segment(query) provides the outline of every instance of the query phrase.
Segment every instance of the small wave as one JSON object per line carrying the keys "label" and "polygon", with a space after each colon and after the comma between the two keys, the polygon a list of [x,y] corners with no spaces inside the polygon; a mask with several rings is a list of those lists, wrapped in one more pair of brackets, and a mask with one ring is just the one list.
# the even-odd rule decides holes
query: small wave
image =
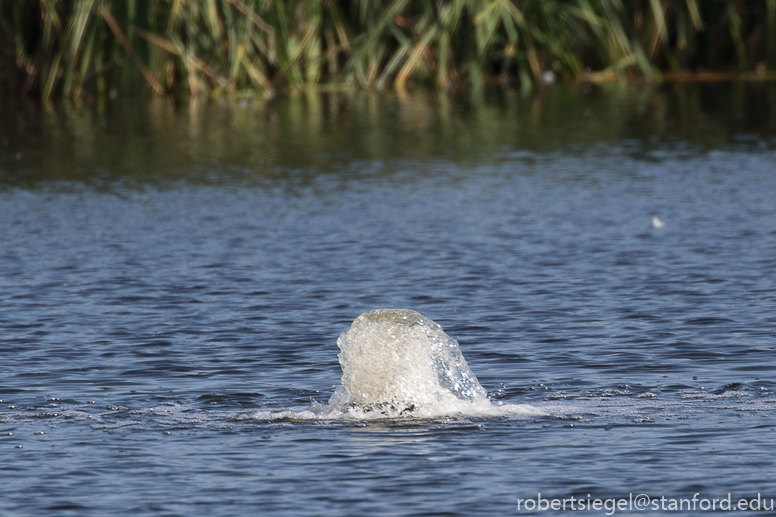
{"label": "small wave", "polygon": [[398,411],[394,408],[369,409],[358,406],[351,406],[343,409],[321,404],[283,410],[264,410],[237,416],[236,420],[282,421],[295,422],[368,421],[401,420],[421,421],[445,419],[466,419],[497,418],[520,419],[547,415],[546,411],[532,406],[519,404],[493,404],[488,399],[475,402],[462,402],[454,407],[429,407],[417,408],[411,411]]}

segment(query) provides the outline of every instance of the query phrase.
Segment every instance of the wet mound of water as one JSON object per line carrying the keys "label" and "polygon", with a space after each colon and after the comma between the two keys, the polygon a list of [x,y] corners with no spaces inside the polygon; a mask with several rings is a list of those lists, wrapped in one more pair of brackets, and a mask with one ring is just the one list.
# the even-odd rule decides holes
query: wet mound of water
{"label": "wet mound of water", "polygon": [[401,416],[424,417],[459,414],[488,416],[515,412],[516,407],[492,406],[486,391],[480,384],[464,358],[457,341],[445,333],[440,325],[413,310],[403,309],[382,309],[364,313],[356,319],[349,330],[340,336],[337,343],[341,350],[339,358],[343,373],[341,383],[329,401],[330,408],[352,415],[394,417]]}
{"label": "wet mound of water", "polygon": [[337,343],[342,352],[338,355],[343,372],[341,384],[330,400],[330,405],[339,408],[354,406],[367,410],[384,408],[402,412],[462,400],[470,402],[486,398],[487,394],[467,365],[456,340],[444,333],[441,326],[410,309],[383,309],[365,313],[358,317],[347,332],[340,336]]}

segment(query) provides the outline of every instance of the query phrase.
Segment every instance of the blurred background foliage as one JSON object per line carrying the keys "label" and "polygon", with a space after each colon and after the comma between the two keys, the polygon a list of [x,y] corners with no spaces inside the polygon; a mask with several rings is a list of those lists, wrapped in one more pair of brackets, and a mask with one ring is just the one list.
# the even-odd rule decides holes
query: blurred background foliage
{"label": "blurred background foliage", "polygon": [[772,77],[776,69],[776,0],[213,0],[7,0],[0,3],[0,95],[53,99],[111,95],[149,90],[156,94],[271,96],[282,90],[365,88],[402,90],[424,84],[448,89],[459,85],[482,86],[488,82],[525,88],[556,81],[658,80],[668,78]]}

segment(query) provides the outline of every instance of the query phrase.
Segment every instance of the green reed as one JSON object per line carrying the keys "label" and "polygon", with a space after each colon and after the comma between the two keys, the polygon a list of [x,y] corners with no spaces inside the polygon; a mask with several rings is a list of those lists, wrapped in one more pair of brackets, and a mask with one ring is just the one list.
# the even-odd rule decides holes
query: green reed
{"label": "green reed", "polygon": [[764,77],[776,69],[776,0],[308,0],[21,0],[0,2],[0,89],[7,94],[51,98],[110,94],[145,87],[158,94],[187,92],[192,95],[273,94],[278,90],[329,87],[406,88],[420,83],[445,88],[461,84],[479,86],[491,81],[528,87],[557,78],[565,80],[659,79],[667,73],[708,71],[749,72]]}

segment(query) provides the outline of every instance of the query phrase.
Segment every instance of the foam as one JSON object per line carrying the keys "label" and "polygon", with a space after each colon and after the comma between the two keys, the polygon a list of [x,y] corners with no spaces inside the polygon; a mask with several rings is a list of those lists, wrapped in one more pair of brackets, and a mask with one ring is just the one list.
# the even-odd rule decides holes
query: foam
{"label": "foam", "polygon": [[505,404],[501,405],[493,404],[487,399],[483,401],[473,402],[464,401],[454,406],[446,405],[441,407],[429,406],[417,408],[410,412],[400,412],[392,408],[380,408],[379,410],[365,409],[359,406],[350,406],[342,409],[326,405],[316,405],[279,410],[265,410],[237,416],[236,421],[248,420],[306,422],[344,421],[348,422],[390,420],[419,421],[447,419],[468,419],[491,418],[523,419],[546,415],[546,411],[532,406],[519,404]]}

